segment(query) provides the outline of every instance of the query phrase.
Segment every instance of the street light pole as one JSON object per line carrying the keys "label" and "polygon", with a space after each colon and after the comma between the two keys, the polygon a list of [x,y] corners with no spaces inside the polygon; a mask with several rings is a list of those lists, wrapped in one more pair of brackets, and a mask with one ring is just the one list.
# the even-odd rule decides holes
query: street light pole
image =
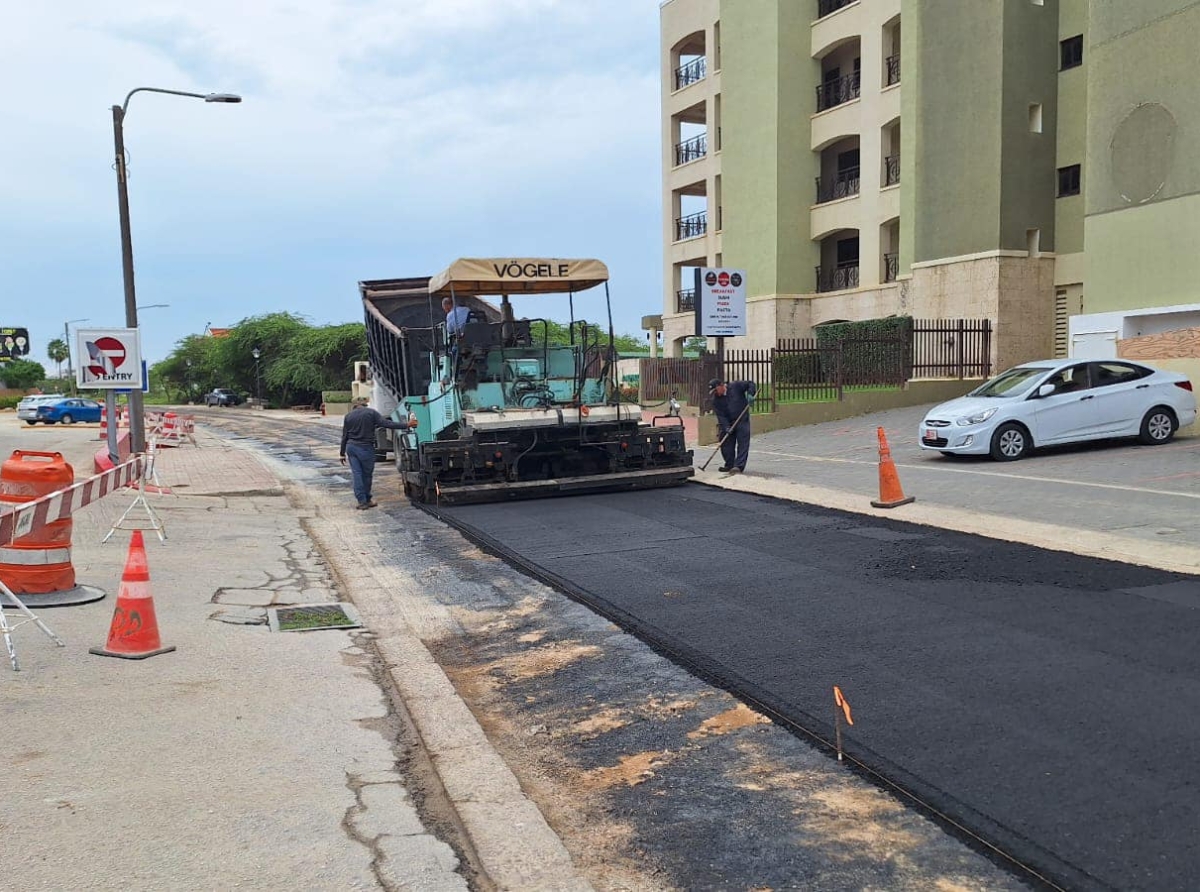
{"label": "street light pole", "polygon": [[[138,326],[127,182],[126,157],[124,143],[123,124],[131,97],[137,92],[154,92],[203,99],[207,102],[238,103],[241,98],[232,94],[203,94],[145,87],[134,89],[127,94],[123,105],[112,107],[114,132],[115,166],[117,177],[126,327],[137,330]],[[133,388],[129,395],[130,421],[130,453],[137,454],[145,451],[143,398],[140,388]]]}
{"label": "street light pole", "polygon": [[69,326],[74,323],[91,321],[87,318],[69,320],[64,323],[64,342],[67,350],[68,376],[71,393],[75,392],[74,374],[72,369],[71,350],[71,345],[69,331]]}
{"label": "street light pole", "polygon": [[255,397],[261,409],[261,381],[259,369],[259,361],[261,354],[260,348],[255,347],[252,351],[252,355],[255,361],[256,390]]}

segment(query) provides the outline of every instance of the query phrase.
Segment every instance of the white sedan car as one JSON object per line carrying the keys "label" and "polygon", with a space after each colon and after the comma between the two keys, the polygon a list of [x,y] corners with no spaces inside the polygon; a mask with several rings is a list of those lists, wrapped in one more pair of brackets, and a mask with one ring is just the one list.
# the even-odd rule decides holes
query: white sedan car
{"label": "white sedan car", "polygon": [[1195,423],[1198,408],[1191,382],[1184,375],[1158,370],[1126,360],[1081,361],[1076,359],[1035,361],[1008,370],[963,397],[938,405],[926,414],[917,434],[922,448],[947,454],[989,455],[997,461],[1012,461],[1025,457],[1032,448],[1109,438],[1138,437],[1142,443],[1154,445],[1168,442],[1178,429]]}

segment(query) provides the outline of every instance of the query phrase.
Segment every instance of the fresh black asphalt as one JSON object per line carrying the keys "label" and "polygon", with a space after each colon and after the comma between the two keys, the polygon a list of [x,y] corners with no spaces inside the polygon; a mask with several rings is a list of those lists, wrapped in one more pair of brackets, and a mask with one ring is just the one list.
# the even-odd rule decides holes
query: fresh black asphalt
{"label": "fresh black asphalt", "polygon": [[825,742],[833,740],[833,685],[838,684],[853,708],[854,726],[845,730],[845,751],[885,786],[896,784],[930,809],[1063,888],[1192,889],[1200,872],[1198,817],[1200,697],[1200,579],[690,484],[669,490],[446,508],[439,512],[503,555],[595,607],[686,666]]}

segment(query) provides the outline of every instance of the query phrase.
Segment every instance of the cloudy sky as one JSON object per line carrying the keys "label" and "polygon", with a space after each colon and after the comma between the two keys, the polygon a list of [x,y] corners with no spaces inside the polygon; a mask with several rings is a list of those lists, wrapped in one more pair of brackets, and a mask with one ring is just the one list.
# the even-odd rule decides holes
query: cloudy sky
{"label": "cloudy sky", "polygon": [[659,169],[658,1],[644,0],[210,0],[202,4],[172,0],[46,0],[9,6],[0,35],[0,79],[8,86],[0,147],[0,326],[27,326],[37,361],[68,320],[87,318],[86,326],[124,326],[111,107],[138,86],[243,95],[240,106],[143,93],[132,98],[125,127],[138,305],[170,304],[141,312],[145,354],[156,362],[182,337],[263,313],[289,309],[318,324],[361,320],[358,280],[436,273],[457,256],[596,256],[609,263],[617,329],[640,334],[640,316],[661,308]]}

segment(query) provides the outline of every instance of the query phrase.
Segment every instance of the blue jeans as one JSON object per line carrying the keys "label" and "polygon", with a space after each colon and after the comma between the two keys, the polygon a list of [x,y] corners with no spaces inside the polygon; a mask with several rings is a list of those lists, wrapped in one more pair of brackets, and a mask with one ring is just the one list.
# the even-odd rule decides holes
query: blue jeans
{"label": "blue jeans", "polygon": [[[725,439],[720,447],[725,467],[735,467],[744,471],[748,460],[751,432],[751,424],[748,417],[744,417],[733,429],[732,434]],[[724,423],[719,422],[718,436],[723,437],[729,429]]]}
{"label": "blue jeans", "polygon": [[353,491],[358,504],[365,504],[371,500],[371,493],[375,456],[374,448],[350,442],[347,444],[346,451],[347,460],[352,472]]}

